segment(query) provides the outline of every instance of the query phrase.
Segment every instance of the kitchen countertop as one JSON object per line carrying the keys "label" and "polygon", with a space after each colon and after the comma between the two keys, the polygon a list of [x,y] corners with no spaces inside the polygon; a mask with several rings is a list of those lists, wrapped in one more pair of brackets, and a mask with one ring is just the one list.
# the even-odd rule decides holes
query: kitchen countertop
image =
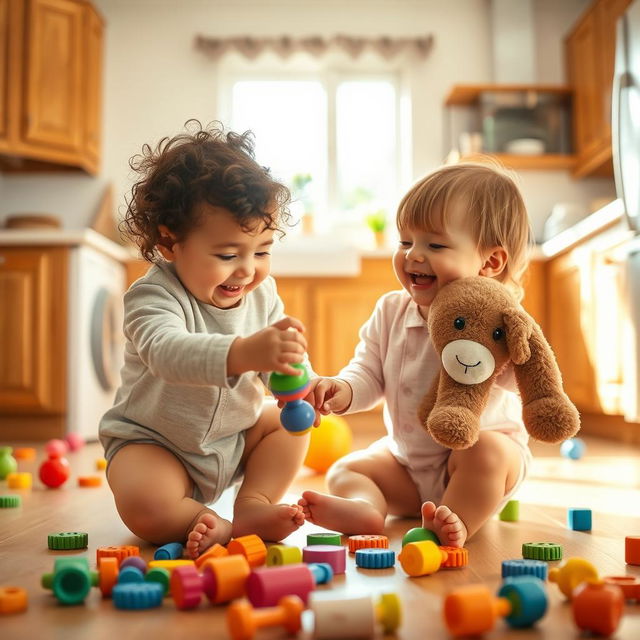
{"label": "kitchen countertop", "polygon": [[[396,247],[390,245],[375,249],[359,247],[339,240],[332,236],[300,236],[278,245],[273,253],[272,274],[277,277],[352,277],[360,275],[362,258],[390,259]],[[92,229],[28,229],[24,230],[0,230],[0,246],[42,246],[87,245],[123,263],[137,258],[131,250],[115,243]],[[624,223],[624,207],[620,199],[613,201],[547,241],[534,247],[532,260],[547,261],[561,254],[584,241],[616,225],[620,226],[620,232],[631,236]]]}
{"label": "kitchen countertop", "polygon": [[0,229],[0,246],[77,246],[82,245],[89,246],[114,259],[124,263],[132,259],[131,253],[124,247],[114,242],[96,231],[88,229]]}

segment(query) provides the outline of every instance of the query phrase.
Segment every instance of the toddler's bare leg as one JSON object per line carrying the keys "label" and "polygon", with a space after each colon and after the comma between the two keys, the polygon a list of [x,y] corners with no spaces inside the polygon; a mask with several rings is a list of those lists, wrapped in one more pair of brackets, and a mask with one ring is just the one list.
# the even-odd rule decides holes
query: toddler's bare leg
{"label": "toddler's bare leg", "polygon": [[493,431],[482,431],[477,443],[468,449],[452,451],[448,463],[449,482],[443,495],[442,504],[437,507],[430,501],[422,506],[423,526],[434,529],[444,545],[461,546],[489,519],[502,499],[513,487],[517,481],[520,471],[522,456],[519,446],[509,437],[504,434]]}
{"label": "toddler's bare leg", "polygon": [[174,541],[184,541],[191,530],[205,516],[208,523],[207,539],[208,547],[215,542],[228,542],[231,532],[231,524],[203,505],[191,498],[193,484],[181,462],[166,448],[150,444],[131,444],[123,447],[116,453],[109,465],[107,478],[115,499],[117,509],[125,525],[136,535],[156,545]]}
{"label": "toddler's bare leg", "polygon": [[305,491],[299,503],[303,508],[307,518],[314,523],[324,527],[345,533],[358,534],[378,534],[383,532],[386,514],[413,516],[419,511],[420,500],[416,486],[407,471],[392,455],[388,450],[381,449],[376,451],[366,450],[354,452],[337,461],[329,470],[327,476],[328,487],[332,495],[326,495],[313,491]]}
{"label": "toddler's bare leg", "polygon": [[242,462],[244,466],[244,477],[234,505],[233,536],[256,534],[266,540],[276,541],[281,540],[301,526],[305,520],[302,511],[297,505],[278,504],[288,489],[301,466],[308,448],[309,434],[301,435],[292,435],[280,425],[280,410],[274,405],[267,405],[255,426],[247,431]]}

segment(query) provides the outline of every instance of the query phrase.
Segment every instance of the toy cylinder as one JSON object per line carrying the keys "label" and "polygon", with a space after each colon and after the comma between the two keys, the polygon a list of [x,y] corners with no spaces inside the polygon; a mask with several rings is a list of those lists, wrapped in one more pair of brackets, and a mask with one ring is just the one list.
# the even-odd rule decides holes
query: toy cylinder
{"label": "toy cylinder", "polygon": [[373,603],[370,596],[337,600],[324,600],[312,598],[310,607],[314,614],[314,626],[313,637],[317,640],[325,640],[351,638],[371,638],[375,636],[376,617]]}
{"label": "toy cylinder", "polygon": [[247,579],[251,571],[247,560],[244,555],[235,554],[207,560],[202,567],[203,590],[212,604],[217,604],[229,601],[244,596]]}
{"label": "toy cylinder", "polygon": [[446,625],[450,633],[455,636],[476,635],[492,629],[498,616],[507,616],[511,611],[511,603],[505,598],[495,598],[485,585],[470,585],[457,589],[446,596],[444,603],[444,616]]}
{"label": "toy cylinder", "polygon": [[255,607],[264,607],[275,606],[282,597],[288,595],[297,595],[306,605],[310,594],[315,588],[315,580],[313,574],[306,564],[303,563],[253,569],[246,582],[246,593],[249,600]]}
{"label": "toy cylinder", "polygon": [[183,554],[183,545],[178,542],[172,542],[159,547],[154,553],[154,560],[158,560],[181,559]]}

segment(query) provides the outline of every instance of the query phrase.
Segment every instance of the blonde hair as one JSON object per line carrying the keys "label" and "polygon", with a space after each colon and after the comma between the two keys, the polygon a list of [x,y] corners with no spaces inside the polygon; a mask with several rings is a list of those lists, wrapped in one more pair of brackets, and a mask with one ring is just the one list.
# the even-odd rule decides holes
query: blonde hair
{"label": "blonde hair", "polygon": [[528,265],[532,234],[523,198],[513,178],[496,161],[489,164],[463,163],[443,167],[432,172],[417,182],[403,198],[398,207],[397,226],[400,231],[406,228],[447,230],[447,214],[453,203],[463,203],[469,222],[479,250],[497,246],[504,248],[508,256],[505,268],[496,278],[511,289],[520,301],[523,296],[523,277]]}

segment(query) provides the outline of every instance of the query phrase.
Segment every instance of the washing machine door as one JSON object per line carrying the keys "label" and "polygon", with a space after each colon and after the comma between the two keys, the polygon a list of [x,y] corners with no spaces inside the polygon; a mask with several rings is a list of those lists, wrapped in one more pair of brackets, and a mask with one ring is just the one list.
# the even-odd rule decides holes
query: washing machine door
{"label": "washing machine door", "polygon": [[116,296],[105,287],[100,287],[97,292],[93,302],[91,314],[90,337],[91,353],[93,368],[100,385],[104,391],[110,391],[115,388],[118,374],[117,367],[117,351],[120,347],[116,323]]}

